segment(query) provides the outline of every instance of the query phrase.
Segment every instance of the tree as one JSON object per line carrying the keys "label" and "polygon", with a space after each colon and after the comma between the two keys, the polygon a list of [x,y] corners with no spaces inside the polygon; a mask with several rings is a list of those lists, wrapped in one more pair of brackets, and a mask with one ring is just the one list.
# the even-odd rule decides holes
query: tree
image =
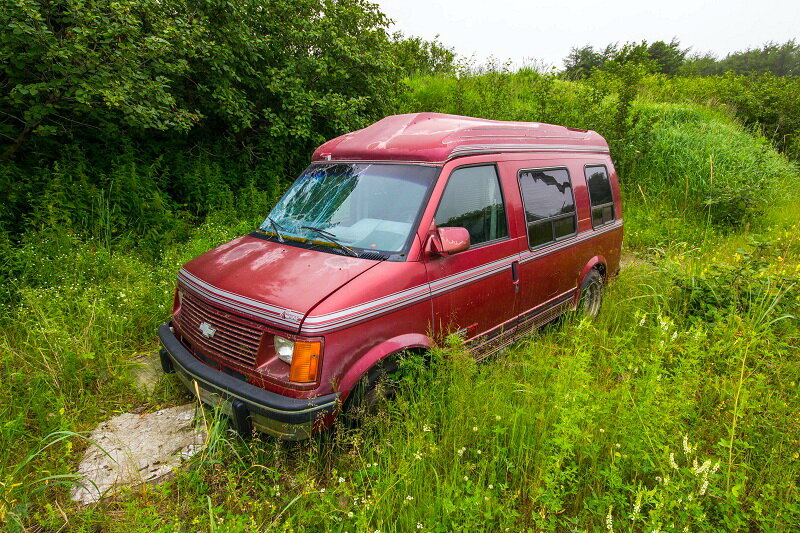
{"label": "tree", "polygon": [[[586,45],[582,47],[572,47],[569,54],[564,60],[564,72],[567,77],[574,79],[579,79],[588,77],[592,70],[601,66],[609,58],[605,53],[597,51],[590,45]],[[610,51],[607,47],[606,52]]]}
{"label": "tree", "polygon": [[431,42],[415,36],[405,37],[402,33],[398,32],[393,35],[393,43],[395,60],[397,65],[406,76],[411,76],[417,74],[443,74],[452,73],[455,68],[455,51],[440,43],[437,35]]}
{"label": "tree", "polygon": [[11,158],[30,137],[86,135],[107,138],[149,137],[149,131],[217,140],[230,134],[236,145],[253,153],[286,157],[335,134],[359,127],[389,109],[398,90],[399,72],[387,30],[388,20],[375,5],[363,0],[79,0],[6,0],[0,8],[0,19],[8,22],[0,34],[0,129],[2,159]]}
{"label": "tree", "polygon": [[175,82],[188,72],[187,50],[198,37],[198,26],[185,11],[171,9],[171,3],[154,0],[130,0],[87,2],[65,0],[48,2],[29,0],[8,0],[0,8],[0,18],[5,26],[0,34],[0,74],[0,135],[8,141],[0,154],[0,160],[11,158],[30,136],[61,135],[78,125],[90,123],[95,127],[106,121],[139,128],[188,130],[201,116],[191,105],[175,95]]}

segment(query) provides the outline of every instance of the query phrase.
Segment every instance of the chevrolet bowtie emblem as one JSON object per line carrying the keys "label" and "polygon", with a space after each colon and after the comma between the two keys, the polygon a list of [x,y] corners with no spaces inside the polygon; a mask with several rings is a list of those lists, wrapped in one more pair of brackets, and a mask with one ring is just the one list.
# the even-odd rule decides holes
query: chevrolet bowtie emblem
{"label": "chevrolet bowtie emblem", "polygon": [[199,325],[199,329],[203,335],[207,338],[212,338],[216,332],[216,329],[212,327],[209,323],[203,322]]}

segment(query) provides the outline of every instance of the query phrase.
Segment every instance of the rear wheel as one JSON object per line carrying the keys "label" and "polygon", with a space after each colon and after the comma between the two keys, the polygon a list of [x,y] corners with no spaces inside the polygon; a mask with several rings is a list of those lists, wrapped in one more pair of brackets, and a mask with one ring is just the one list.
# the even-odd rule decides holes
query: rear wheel
{"label": "rear wheel", "polygon": [[584,279],[581,285],[581,293],[579,306],[579,310],[585,315],[591,318],[597,317],[602,304],[604,288],[604,281],[602,276],[596,269],[592,269]]}

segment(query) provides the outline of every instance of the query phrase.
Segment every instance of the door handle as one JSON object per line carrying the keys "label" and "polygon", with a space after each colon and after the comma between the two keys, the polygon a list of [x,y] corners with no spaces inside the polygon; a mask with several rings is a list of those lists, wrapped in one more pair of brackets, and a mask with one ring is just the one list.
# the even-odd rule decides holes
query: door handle
{"label": "door handle", "polygon": [[515,288],[515,293],[519,292],[520,285],[519,284],[519,261],[513,261],[511,265],[512,282]]}

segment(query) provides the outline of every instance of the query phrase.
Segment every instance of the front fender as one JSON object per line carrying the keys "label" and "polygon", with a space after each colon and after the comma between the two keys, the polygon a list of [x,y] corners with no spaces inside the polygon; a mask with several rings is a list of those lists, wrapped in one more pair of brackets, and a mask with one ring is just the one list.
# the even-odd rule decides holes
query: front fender
{"label": "front fender", "polygon": [[432,344],[430,339],[425,335],[414,333],[410,333],[401,335],[388,339],[373,347],[363,356],[345,373],[340,382],[339,387],[343,401],[348,396],[350,392],[356,384],[368,371],[371,368],[380,361],[389,356],[410,349],[429,349]]}

